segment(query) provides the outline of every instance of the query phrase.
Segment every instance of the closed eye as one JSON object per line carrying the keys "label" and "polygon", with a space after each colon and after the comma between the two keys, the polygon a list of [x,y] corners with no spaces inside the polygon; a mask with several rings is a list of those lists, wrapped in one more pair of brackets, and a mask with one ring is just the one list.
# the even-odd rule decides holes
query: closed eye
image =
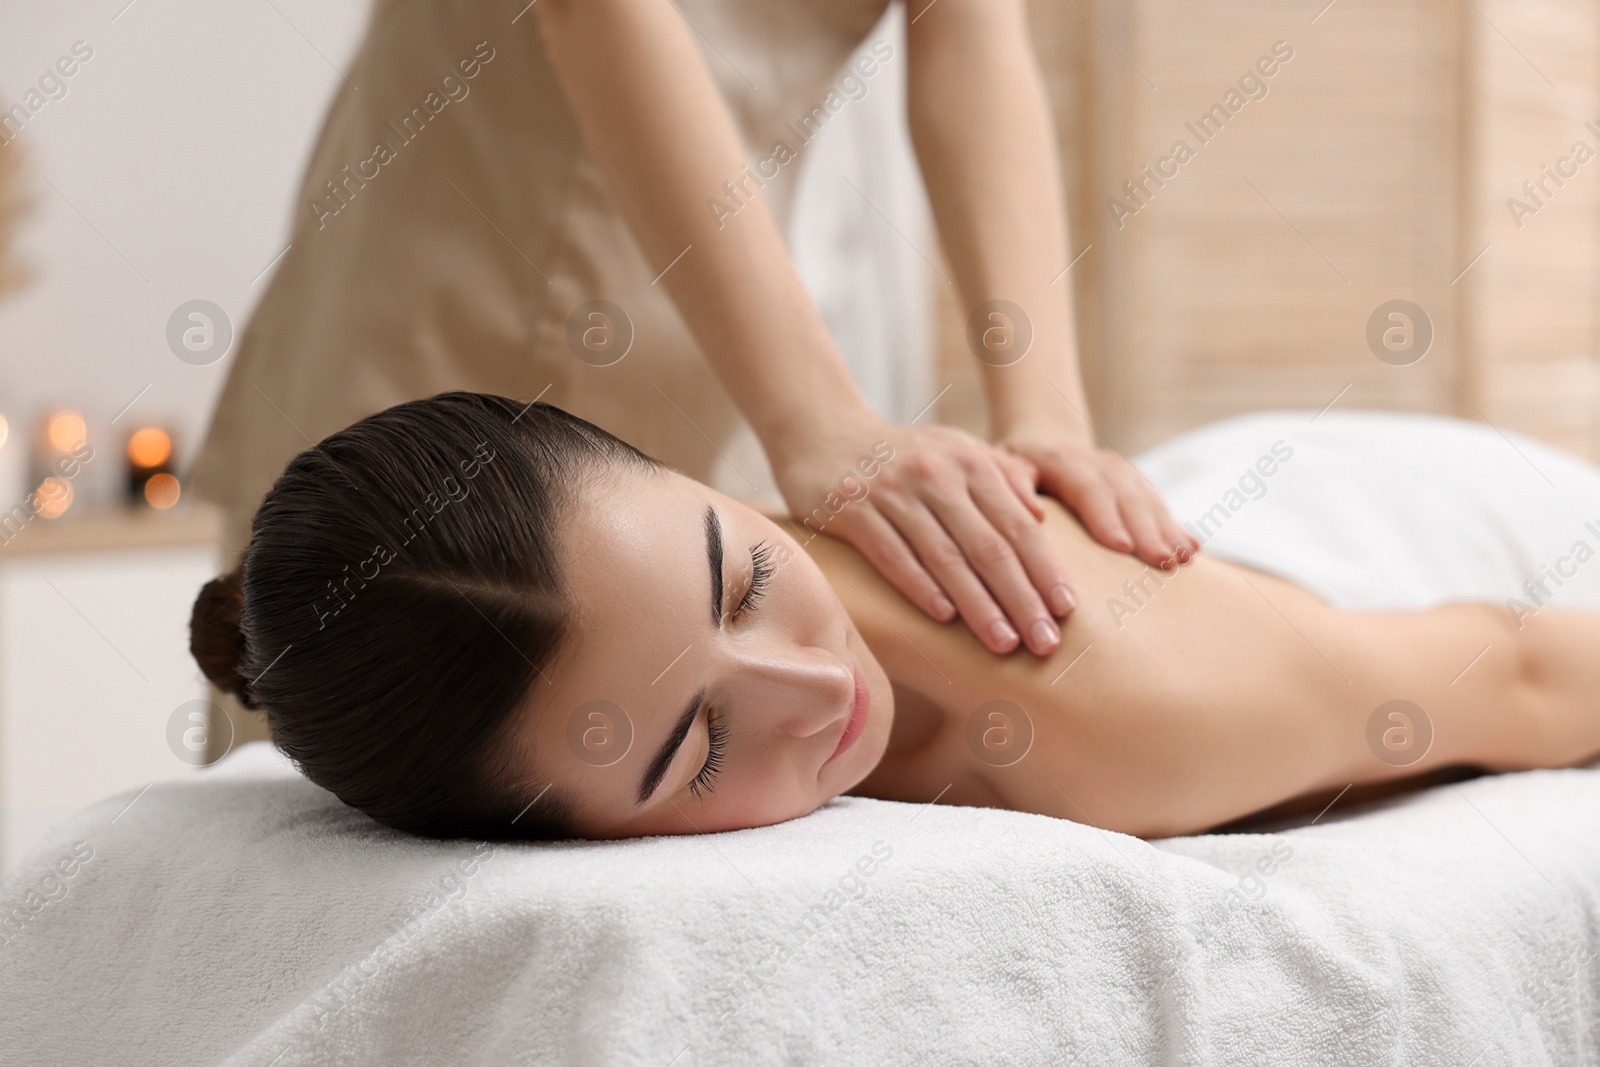
{"label": "closed eye", "polygon": [[734,618],[742,617],[757,610],[758,603],[765,594],[776,569],[773,562],[774,550],[773,546],[764,541],[751,548],[752,571],[749,583],[739,603],[733,612]]}
{"label": "closed eye", "polygon": [[[714,783],[723,766],[728,738],[728,729],[722,715],[717,708],[711,707],[706,712],[708,744],[707,756],[701,769],[687,785],[691,793],[698,801],[703,799],[702,790],[706,793],[714,792]],[[733,618],[743,618],[756,610],[775,572],[774,547],[763,541],[751,548],[752,567],[750,580],[738,604],[731,614]]]}
{"label": "closed eye", "polygon": [[705,761],[700,771],[688,784],[688,788],[696,800],[704,800],[701,791],[714,792],[714,782],[722,767],[727,745],[727,728],[716,708],[712,707],[707,713],[708,751]]}

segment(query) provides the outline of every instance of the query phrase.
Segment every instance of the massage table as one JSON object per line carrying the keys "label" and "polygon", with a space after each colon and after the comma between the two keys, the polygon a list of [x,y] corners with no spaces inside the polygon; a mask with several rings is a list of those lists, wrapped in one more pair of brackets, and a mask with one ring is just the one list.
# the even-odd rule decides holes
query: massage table
{"label": "massage table", "polygon": [[[1223,833],[1147,841],[1060,819],[993,809],[841,798],[791,823],[724,834],[611,842],[436,842],[384,828],[312,784],[266,742],[251,742],[192,779],[112,795],[58,824],[0,887],[0,1062],[22,1064],[633,1064],[674,1067],[696,1064],[1580,1064],[1600,1061],[1600,771],[1593,767],[1491,775]],[[1204,531],[1205,551],[1296,580],[1336,605],[1409,609],[1452,600],[1529,601],[1525,582],[1546,576],[1544,607],[1600,609],[1600,559],[1575,562],[1576,541],[1600,549],[1600,470],[1518,434],[1439,417],[1331,410],[1262,412],[1209,425],[1134,457],[1181,519]]]}

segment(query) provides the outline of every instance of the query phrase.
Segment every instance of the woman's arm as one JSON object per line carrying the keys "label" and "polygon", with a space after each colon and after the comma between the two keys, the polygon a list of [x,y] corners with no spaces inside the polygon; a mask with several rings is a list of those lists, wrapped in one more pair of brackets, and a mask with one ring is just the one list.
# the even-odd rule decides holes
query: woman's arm
{"label": "woman's arm", "polygon": [[1023,309],[1026,323],[1013,322],[1003,310],[980,316],[1003,339],[1008,330],[1032,330],[1027,354],[1012,363],[1009,355],[980,360],[993,437],[1039,466],[1043,486],[1079,514],[1096,540],[1152,563],[1198,551],[1199,543],[1174,522],[1153,487],[1119,453],[1096,450],[1080,376],[1067,265],[1076,253],[1068,248],[1056,139],[1021,0],[908,0],[908,108],[911,132],[946,253],[968,316],[990,301],[1005,300]]}
{"label": "woman's arm", "polygon": [[732,217],[714,218],[705,205],[746,162],[734,123],[684,22],[668,0],[541,0],[535,9],[548,54],[591,153],[620,211],[703,350],[766,446],[786,502],[798,516],[820,507],[879,441],[886,441],[896,457],[866,496],[831,519],[823,531],[850,541],[921,610],[943,620],[959,614],[992,651],[1012,651],[1021,637],[1035,653],[1046,654],[1060,642],[1052,615],[1070,612],[1070,599],[1057,601],[1068,577],[1039,531],[1031,465],[967,434],[945,427],[895,427],[873,417],[787,256],[785,245],[759,193]]}

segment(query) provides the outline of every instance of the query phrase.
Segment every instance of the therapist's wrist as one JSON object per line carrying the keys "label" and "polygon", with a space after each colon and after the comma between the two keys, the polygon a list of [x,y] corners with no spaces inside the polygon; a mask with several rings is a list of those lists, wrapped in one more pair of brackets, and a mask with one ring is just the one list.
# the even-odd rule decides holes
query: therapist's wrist
{"label": "therapist's wrist", "polygon": [[786,404],[763,420],[750,420],[775,468],[789,457],[804,455],[830,439],[868,434],[881,420],[872,411],[852,382],[849,390],[841,390],[832,397]]}
{"label": "therapist's wrist", "polygon": [[1019,437],[1028,437],[1046,433],[1053,437],[1088,446],[1094,444],[1094,431],[1088,417],[1086,404],[1069,402],[1046,385],[1052,396],[1048,398],[1036,398],[1034,402],[1009,404],[991,403],[989,411],[990,439],[996,441]]}
{"label": "therapist's wrist", "polygon": [[1092,443],[1095,436],[1073,346],[1054,343],[1047,338],[1036,337],[1031,350],[1015,363],[1001,366],[986,365],[981,368],[991,439],[1048,427],[1056,434],[1066,434],[1085,443]]}

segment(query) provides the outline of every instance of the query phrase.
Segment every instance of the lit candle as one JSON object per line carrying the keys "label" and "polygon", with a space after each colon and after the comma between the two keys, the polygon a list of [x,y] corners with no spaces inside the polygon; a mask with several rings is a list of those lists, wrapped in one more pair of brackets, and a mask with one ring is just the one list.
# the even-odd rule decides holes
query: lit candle
{"label": "lit candle", "polygon": [[71,410],[58,410],[48,415],[43,422],[35,443],[32,470],[28,481],[31,487],[30,498],[34,512],[41,518],[57,519],[71,507],[77,495],[74,483],[83,466],[93,458],[93,450],[87,440],[87,426],[81,414]]}
{"label": "lit candle", "polygon": [[128,490],[130,499],[136,506],[141,503],[159,509],[166,509],[176,505],[181,494],[180,484],[171,470],[173,449],[170,435],[160,427],[146,426],[135,431],[127,441],[128,475]]}

